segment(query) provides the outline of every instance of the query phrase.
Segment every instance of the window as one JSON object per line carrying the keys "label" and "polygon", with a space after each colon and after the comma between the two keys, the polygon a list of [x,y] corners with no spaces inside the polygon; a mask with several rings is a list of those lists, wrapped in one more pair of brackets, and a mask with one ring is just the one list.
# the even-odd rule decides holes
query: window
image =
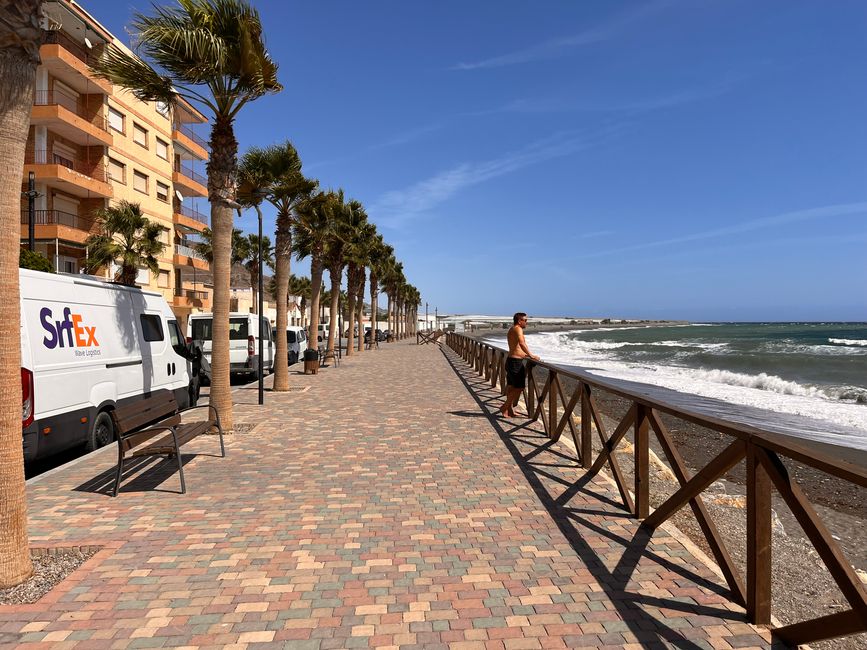
{"label": "window", "polygon": [[145,341],[151,342],[164,340],[163,330],[161,320],[159,315],[154,315],[142,314],[140,317],[143,337]]}
{"label": "window", "polygon": [[156,184],[156,194],[158,199],[165,202],[168,202],[169,188],[167,184],[157,181]]}
{"label": "window", "polygon": [[157,156],[165,160],[168,160],[168,144],[159,138],[156,138],[156,143],[155,147]]}
{"label": "window", "polygon": [[178,354],[186,358],[190,358],[189,351],[186,344],[186,341],[180,329],[178,322],[174,320],[169,320],[168,323],[169,336],[171,345]]}
{"label": "window", "polygon": [[133,185],[134,189],[140,192],[147,194],[148,192],[148,176],[142,173],[135,169],[134,174],[134,180]]}
{"label": "window", "polygon": [[241,340],[246,341],[248,337],[248,318],[230,318],[229,331],[229,337],[230,341],[235,340]]}
{"label": "window", "polygon": [[121,113],[113,108],[109,107],[109,127],[121,133],[124,133],[124,126],[125,116]]}
{"label": "window", "polygon": [[163,116],[168,118],[169,112],[169,107],[167,103],[159,101],[157,101],[155,107],[157,112]]}
{"label": "window", "polygon": [[208,341],[212,340],[212,318],[196,318],[191,320],[191,338],[196,341]]}
{"label": "window", "polygon": [[109,158],[109,176],[112,181],[125,184],[125,165],[113,158]]}
{"label": "window", "polygon": [[144,148],[148,148],[148,131],[137,123],[133,123],[133,138],[134,142],[144,147]]}
{"label": "window", "polygon": [[169,277],[169,272],[164,270],[160,270],[158,278],[158,288],[170,288]]}

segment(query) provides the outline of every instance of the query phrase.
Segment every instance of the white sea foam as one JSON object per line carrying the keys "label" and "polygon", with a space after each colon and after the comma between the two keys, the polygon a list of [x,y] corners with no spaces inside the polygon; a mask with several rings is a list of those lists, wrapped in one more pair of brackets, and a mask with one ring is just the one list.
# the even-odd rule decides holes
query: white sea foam
{"label": "white sea foam", "polygon": [[[726,402],[810,418],[857,430],[858,434],[844,439],[835,434],[824,438],[817,434],[803,434],[816,439],[821,439],[867,450],[867,407],[863,404],[867,396],[864,390],[856,387],[821,388],[802,384],[764,373],[753,375],[720,370],[706,370],[673,366],[627,363],[615,358],[615,349],[625,347],[622,343],[599,341],[583,341],[553,333],[527,334],[528,346],[545,361],[560,364],[580,366],[599,376],[656,385],[681,392],[722,400]],[[504,348],[505,341],[492,339],[490,343]]]}
{"label": "white sea foam", "polygon": [[867,340],[838,338],[829,338],[828,340],[831,344],[851,346],[867,347]]}

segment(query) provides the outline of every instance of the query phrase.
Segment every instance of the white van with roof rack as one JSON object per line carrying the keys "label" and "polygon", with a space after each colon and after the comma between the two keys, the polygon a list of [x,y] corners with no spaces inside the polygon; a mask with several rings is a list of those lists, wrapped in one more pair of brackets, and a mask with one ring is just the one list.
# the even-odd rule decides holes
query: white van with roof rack
{"label": "white van with roof rack", "polygon": [[[256,314],[251,313],[231,312],[229,317],[230,373],[236,375],[247,375],[258,379],[259,357],[259,322]],[[213,313],[209,313],[191,314],[187,324],[187,338],[197,349],[201,349],[206,362],[203,366],[208,367],[211,361],[212,345]],[[274,348],[272,337],[272,328],[268,318],[262,315],[263,347],[263,369],[265,373],[273,372]],[[205,376],[206,381],[210,380],[209,371]]]}
{"label": "white van with roof rack", "polygon": [[191,371],[190,354],[175,316],[161,294],[108,282],[91,276],[49,273],[19,269],[21,293],[20,304],[21,377],[23,393],[22,428],[25,463],[83,444],[92,450],[111,443],[115,436],[109,412],[118,406],[126,405],[160,390],[171,390],[181,409],[194,404],[198,396],[198,381]]}

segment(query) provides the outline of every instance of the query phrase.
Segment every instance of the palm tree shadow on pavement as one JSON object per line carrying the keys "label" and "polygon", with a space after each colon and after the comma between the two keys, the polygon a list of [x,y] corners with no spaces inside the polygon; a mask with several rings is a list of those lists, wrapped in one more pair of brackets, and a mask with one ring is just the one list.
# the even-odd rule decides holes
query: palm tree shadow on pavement
{"label": "palm tree shadow on pavement", "polygon": [[[663,644],[690,650],[706,647],[685,637],[677,628],[666,625],[666,617],[648,612],[646,608],[656,608],[738,622],[747,622],[745,615],[731,611],[724,606],[701,605],[668,597],[659,597],[638,593],[639,587],[631,580],[640,560],[646,558],[658,564],[667,572],[674,573],[713,593],[729,598],[727,586],[714,582],[656,553],[649,547],[652,535],[645,527],[638,526],[632,537],[613,532],[593,519],[597,517],[633,518],[622,505],[605,495],[590,489],[592,478],[585,475],[576,482],[567,481],[554,470],[548,471],[550,464],[540,465],[529,460],[550,453],[555,453],[558,458],[557,467],[565,467],[558,462],[564,457],[573,462],[572,467],[581,471],[574,459],[551,449],[551,442],[543,432],[528,427],[533,423],[522,419],[523,424],[505,430],[502,422],[485,408],[500,395],[490,398],[491,384],[480,382],[471,367],[459,367],[460,357],[452,351],[442,347],[443,355],[479,406],[522,472],[527,482],[556,525],[608,597],[609,601],[640,644]],[[613,569],[585,539],[582,530],[608,539],[611,544],[622,547],[623,552]],[[567,504],[579,491],[600,501],[600,509],[569,508]],[[567,488],[561,496],[555,496],[543,483],[543,477]],[[535,448],[525,454],[519,446],[528,443]]]}

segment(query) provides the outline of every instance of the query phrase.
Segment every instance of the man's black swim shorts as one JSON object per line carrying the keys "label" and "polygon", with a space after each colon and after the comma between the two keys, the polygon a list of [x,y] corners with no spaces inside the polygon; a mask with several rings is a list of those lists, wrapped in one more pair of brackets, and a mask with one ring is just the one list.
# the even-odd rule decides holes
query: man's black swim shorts
{"label": "man's black swim shorts", "polygon": [[521,389],[525,388],[526,382],[526,368],[524,359],[509,357],[506,360],[506,382],[508,386]]}

